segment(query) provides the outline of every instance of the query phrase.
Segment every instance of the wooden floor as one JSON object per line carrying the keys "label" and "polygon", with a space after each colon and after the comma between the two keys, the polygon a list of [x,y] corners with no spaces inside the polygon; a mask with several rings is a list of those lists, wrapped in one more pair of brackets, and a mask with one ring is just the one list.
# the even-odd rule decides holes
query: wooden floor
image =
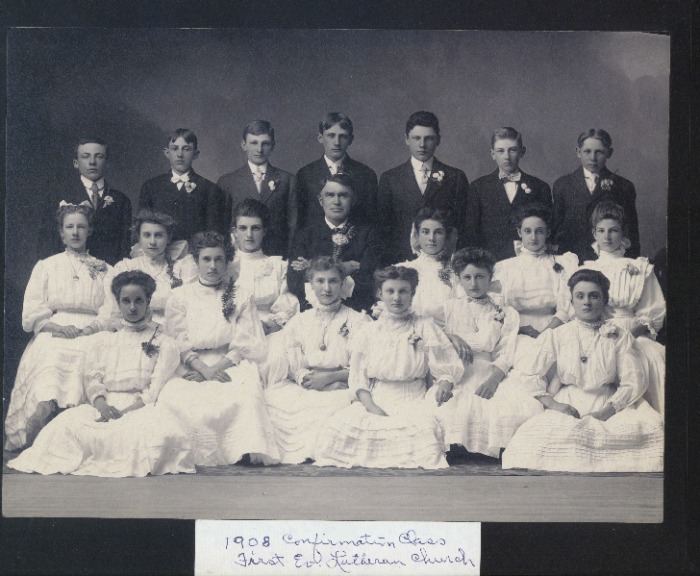
{"label": "wooden floor", "polygon": [[70,476],[4,473],[2,485],[2,514],[7,517],[91,517],[114,518],[387,520],[510,522],[594,522],[657,523],[663,521],[663,474],[586,475],[582,474],[516,475],[479,473],[466,466],[449,469],[449,474],[405,474],[400,471],[376,476],[353,470],[319,476],[281,474],[273,469],[241,469],[233,472],[121,479]]}

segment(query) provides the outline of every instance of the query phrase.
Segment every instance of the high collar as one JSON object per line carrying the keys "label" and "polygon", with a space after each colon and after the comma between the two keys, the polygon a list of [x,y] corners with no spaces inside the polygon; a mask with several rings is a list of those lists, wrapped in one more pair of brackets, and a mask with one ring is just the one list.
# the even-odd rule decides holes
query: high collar
{"label": "high collar", "polygon": [[623,258],[626,251],[625,246],[621,243],[620,247],[614,252],[609,252],[601,250],[597,242],[595,242],[591,245],[599,260],[611,260],[616,259]]}
{"label": "high collar", "polygon": [[547,245],[545,244],[542,248],[537,251],[532,251],[521,245],[519,251],[519,255],[536,256],[542,256],[547,254]]}
{"label": "high collar", "polygon": [[606,321],[602,319],[597,321],[591,322],[584,321],[577,318],[575,319],[577,326],[582,328],[586,330],[594,331],[599,329]]}
{"label": "high collar", "polygon": [[101,196],[103,192],[104,194],[105,182],[104,176],[98,180],[93,182],[89,179],[82,175],[81,174],[80,178],[83,185],[86,189],[91,189],[94,182],[95,183],[98,185],[98,192]]}
{"label": "high collar", "polygon": [[410,161],[412,167],[415,172],[420,172],[425,165],[428,168],[431,173],[432,171],[435,160],[434,156],[424,162],[422,162],[411,156]]}
{"label": "high collar", "polygon": [[321,304],[317,299],[313,307],[323,314],[335,314],[339,310],[343,303],[341,298],[339,298],[330,304]]}
{"label": "high collar", "polygon": [[146,314],[143,319],[138,322],[130,322],[122,318],[121,323],[122,329],[129,332],[142,332],[146,330],[151,326],[152,322],[152,312],[149,308]]}
{"label": "high collar", "polygon": [[267,161],[266,163],[261,165],[257,165],[249,161],[247,163],[251,173],[255,174],[259,172],[264,174],[268,174],[267,173],[269,169],[269,164]]}
{"label": "high collar", "polygon": [[237,258],[240,260],[251,261],[264,259],[268,257],[261,248],[254,252],[245,252],[239,249],[236,253]]}

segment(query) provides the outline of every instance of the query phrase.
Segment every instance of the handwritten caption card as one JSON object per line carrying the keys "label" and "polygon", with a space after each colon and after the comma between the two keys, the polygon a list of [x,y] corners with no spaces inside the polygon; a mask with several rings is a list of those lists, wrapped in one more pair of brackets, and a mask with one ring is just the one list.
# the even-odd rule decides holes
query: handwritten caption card
{"label": "handwritten caption card", "polygon": [[426,522],[353,522],[295,521],[220,521],[198,520],[195,527],[195,576],[263,575],[284,576],[293,574],[306,575],[408,576],[415,575],[476,575],[480,574],[481,523],[458,522],[450,523]]}

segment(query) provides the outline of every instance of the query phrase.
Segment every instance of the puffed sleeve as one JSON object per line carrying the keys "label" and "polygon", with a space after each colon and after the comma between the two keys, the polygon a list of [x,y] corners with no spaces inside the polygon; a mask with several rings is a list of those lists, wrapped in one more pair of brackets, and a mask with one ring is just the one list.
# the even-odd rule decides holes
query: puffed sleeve
{"label": "puffed sleeve", "polygon": [[513,365],[518,332],[519,328],[519,315],[517,311],[511,307],[504,308],[505,315],[500,337],[493,351],[493,365],[500,369],[506,375]]}
{"label": "puffed sleeve", "polygon": [[620,333],[616,347],[617,374],[619,379],[619,386],[609,401],[618,412],[636,402],[644,393],[648,385],[647,377],[643,367],[644,365],[634,344],[634,339],[628,331],[620,329]]}
{"label": "puffed sleeve", "polygon": [[96,320],[92,322],[91,326],[97,331],[106,330],[115,330],[118,328],[121,316],[120,315],[116,299],[111,291],[112,280],[120,273],[126,271],[125,265],[120,261],[113,267],[106,272],[103,282],[104,294],[104,301],[98,312]]}
{"label": "puffed sleeve", "polygon": [[115,343],[116,334],[103,332],[87,337],[89,341],[87,348],[90,353],[86,356],[91,359],[86,368],[85,375],[85,394],[89,402],[93,405],[95,399],[99,396],[106,396],[107,390],[104,381],[108,355]]}
{"label": "puffed sleeve", "polygon": [[166,335],[162,335],[155,342],[159,348],[158,355],[150,380],[149,386],[141,392],[140,397],[144,404],[152,404],[156,402],[161,390],[167,381],[172,377],[180,362],[180,356],[177,344],[172,338]]}
{"label": "puffed sleeve", "polygon": [[49,322],[54,312],[48,307],[48,282],[49,276],[47,268],[44,261],[39,261],[33,268],[28,284],[25,290],[22,317],[22,323],[23,329],[27,332],[39,333],[44,325]]}
{"label": "puffed sleeve", "polygon": [[190,253],[174,263],[173,272],[176,277],[181,279],[184,284],[192,283],[198,280],[199,272],[197,265]]}
{"label": "puffed sleeve", "polygon": [[660,285],[656,276],[653,272],[653,268],[650,264],[648,267],[649,271],[644,281],[640,298],[634,310],[635,317],[638,322],[646,326],[652,338],[656,338],[658,330],[662,328],[666,313],[666,302]]}
{"label": "puffed sleeve", "polygon": [[370,380],[367,375],[366,358],[366,354],[367,346],[371,344],[368,336],[371,324],[365,326],[361,326],[356,332],[351,341],[351,350],[349,371],[348,386],[353,399],[357,398],[358,391],[363,390],[370,391]]}
{"label": "puffed sleeve", "polygon": [[173,290],[165,308],[165,319],[166,333],[175,340],[181,357],[182,363],[187,364],[194,354],[188,335],[186,319],[187,309],[186,299],[182,288],[178,288]]}
{"label": "puffed sleeve", "polygon": [[547,329],[541,333],[537,339],[540,344],[538,352],[527,362],[518,371],[517,377],[521,379],[521,388],[524,393],[537,398],[548,394],[547,387],[547,375],[549,371],[556,362],[556,354],[554,344],[554,334],[555,330]]}
{"label": "puffed sleeve", "polygon": [[308,366],[304,352],[302,342],[302,335],[301,316],[294,316],[284,328],[284,332],[286,351],[289,367],[289,375],[297,384],[301,384],[305,376],[311,371]]}
{"label": "puffed sleeve", "polygon": [[229,345],[229,352],[225,355],[234,362],[241,356],[254,362],[263,360],[267,354],[267,343],[262,325],[258,315],[257,310],[252,297],[248,297],[237,303],[234,333]]}
{"label": "puffed sleeve", "polygon": [[428,363],[431,374],[436,381],[445,380],[454,384],[460,381],[464,371],[464,366],[453,346],[445,334],[435,323],[431,318],[425,317],[421,319],[421,333],[428,356]]}
{"label": "puffed sleeve", "polygon": [[559,319],[562,323],[567,323],[575,316],[571,302],[570,292],[567,283],[569,278],[578,268],[578,255],[568,252],[562,255],[555,256],[555,262],[563,268],[558,274],[560,275],[557,295],[556,300],[556,312],[555,317]]}
{"label": "puffed sleeve", "polygon": [[289,291],[287,283],[287,263],[280,259],[281,264],[278,268],[278,273],[279,281],[278,283],[280,292],[274,303],[270,307],[271,318],[282,327],[295,315],[299,313],[300,305],[298,298]]}

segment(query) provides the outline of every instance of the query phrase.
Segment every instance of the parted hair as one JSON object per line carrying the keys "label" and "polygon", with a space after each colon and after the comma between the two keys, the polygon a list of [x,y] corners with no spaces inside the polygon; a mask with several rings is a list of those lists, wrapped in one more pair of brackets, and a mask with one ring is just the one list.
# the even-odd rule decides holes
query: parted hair
{"label": "parted hair", "polygon": [[433,128],[437,136],[440,137],[440,132],[439,121],[437,117],[434,113],[427,111],[418,111],[411,115],[406,123],[405,131],[406,137],[415,126],[419,126]]}
{"label": "parted hair", "polygon": [[495,130],[492,135],[491,140],[491,148],[493,149],[495,143],[499,140],[507,139],[512,140],[516,140],[519,147],[522,147],[522,135],[515,129],[511,127],[502,127]]}
{"label": "parted hair", "polygon": [[156,224],[164,227],[169,239],[171,238],[176,225],[175,221],[171,215],[151,210],[147,208],[142,208],[137,214],[132,223],[132,241],[138,242],[139,240],[142,224],[147,223]]}
{"label": "parted hair", "polygon": [[591,224],[594,229],[601,220],[610,219],[618,221],[624,232],[626,235],[627,229],[627,225],[625,212],[623,207],[611,201],[607,201],[600,202],[595,208],[591,216]]}
{"label": "parted hair", "polygon": [[419,279],[418,273],[415,269],[402,266],[396,266],[392,265],[376,270],[373,274],[375,290],[380,292],[384,283],[389,280],[401,280],[406,281],[410,284],[412,294],[415,294]]}
{"label": "parted hair", "polygon": [[235,254],[235,249],[227,237],[220,234],[214,231],[197,232],[192,238],[190,244],[190,252],[197,263],[201,252],[204,248],[223,248],[227,262],[232,261]]}
{"label": "parted hair", "polygon": [[178,138],[182,137],[187,143],[192,144],[195,150],[198,149],[198,142],[197,138],[195,134],[192,130],[185,128],[178,128],[169,134],[168,139],[166,145],[166,149],[172,143],[176,141]]}
{"label": "parted hair", "polygon": [[572,274],[567,283],[571,294],[573,294],[574,287],[581,282],[590,282],[599,286],[603,294],[604,301],[607,305],[609,299],[610,281],[602,272],[584,268],[578,270]]}
{"label": "parted hair", "polygon": [[451,262],[451,266],[454,272],[459,276],[464,269],[469,265],[488,270],[490,276],[492,277],[495,270],[496,260],[490,252],[484,249],[476,247],[468,247],[458,250],[453,256]]}
{"label": "parted hair", "polygon": [[275,132],[270,122],[265,120],[254,120],[246,125],[243,131],[242,138],[244,142],[248,134],[255,135],[269,135],[274,145],[275,139]]}
{"label": "parted hair", "polygon": [[86,217],[89,227],[92,228],[94,224],[95,212],[93,208],[86,204],[66,204],[59,207],[56,212],[55,219],[59,232],[62,227],[64,220],[67,215],[76,213],[84,215]]}
{"label": "parted hair", "polygon": [[236,227],[238,218],[243,217],[255,217],[260,219],[264,229],[268,229],[270,220],[270,210],[265,204],[254,198],[246,198],[235,206],[232,221],[232,230]]}
{"label": "parted hair", "polygon": [[612,141],[611,137],[609,133],[603,129],[597,128],[591,128],[579,134],[577,141],[579,149],[582,146],[584,141],[589,138],[593,138],[599,140],[608,150],[612,150]]}
{"label": "parted hair", "polygon": [[527,202],[516,209],[512,215],[512,224],[516,229],[520,229],[522,223],[526,218],[533,217],[539,218],[545,222],[548,230],[551,230],[552,224],[552,212],[550,208],[539,202]]}
{"label": "parted hair", "polygon": [[77,144],[75,148],[75,158],[77,159],[78,152],[78,148],[83,145],[88,144],[97,144],[103,146],[105,149],[105,155],[108,159],[109,155],[109,148],[105,141],[100,138],[87,137],[83,137],[79,139]]}
{"label": "parted hair", "polygon": [[319,122],[319,134],[323,134],[328,129],[337,124],[339,124],[341,128],[348,131],[351,136],[353,135],[353,124],[350,118],[344,114],[336,112],[330,112]]}
{"label": "parted hair", "polygon": [[425,206],[418,211],[413,221],[413,227],[416,232],[418,232],[422,223],[426,220],[434,220],[440,222],[445,229],[447,238],[449,238],[452,232],[454,225],[454,214],[452,210],[448,209]]}
{"label": "parted hair", "polygon": [[330,256],[318,256],[313,258],[309,261],[309,265],[305,271],[305,277],[308,282],[312,281],[315,272],[321,272],[331,270],[336,270],[343,281],[346,277],[346,274],[341,262]]}
{"label": "parted hair", "polygon": [[113,278],[111,285],[111,291],[115,298],[119,301],[121,290],[124,286],[131,285],[137,285],[143,288],[149,302],[156,289],[156,282],[150,275],[140,270],[133,270],[120,273]]}

